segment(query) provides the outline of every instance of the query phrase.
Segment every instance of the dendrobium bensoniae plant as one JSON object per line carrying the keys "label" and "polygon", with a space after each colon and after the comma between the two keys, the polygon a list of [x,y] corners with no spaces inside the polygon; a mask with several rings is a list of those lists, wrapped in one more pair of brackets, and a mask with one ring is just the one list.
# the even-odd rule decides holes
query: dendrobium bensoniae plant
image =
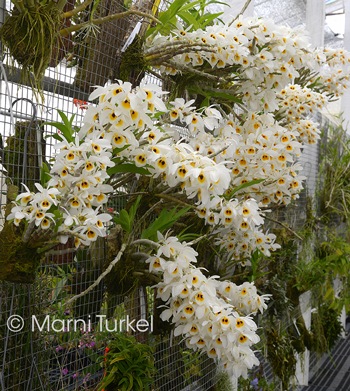
{"label": "dendrobium bensoniae plant", "polygon": [[[103,212],[110,193],[131,176],[126,168],[117,180],[108,184],[107,170],[113,166],[136,167],[161,183],[164,195],[185,194],[198,215],[211,229],[208,235],[225,255],[225,260],[248,260],[253,252],[259,250],[266,256],[279,247],[274,236],[263,229],[265,210],[273,204],[287,204],[298,197],[305,177],[299,174],[302,168],[296,161],[304,144],[314,144],[319,137],[319,131],[309,114],[323,108],[331,98],[338,97],[348,85],[349,54],[343,50],[311,49],[305,32],[275,25],[271,20],[239,17],[232,25],[217,25],[194,31],[179,24],[169,35],[149,36],[144,47],[144,57],[160,75],[176,75],[186,71],[208,76],[209,83],[194,86],[206,96],[208,105],[198,108],[195,99],[174,98],[167,102],[167,92],[157,85],[143,82],[135,89],[127,82],[118,81],[105,87],[98,87],[89,97],[98,103],[88,106],[81,130],[56,144],[57,154],[45,186],[37,184],[38,193],[25,192],[19,195],[8,219],[13,219],[15,225],[25,220],[31,229],[52,230],[62,244],[72,235],[76,249],[106,235],[105,223],[112,218]],[[247,377],[247,370],[259,363],[251,348],[259,339],[252,315],[266,308],[267,295],[259,295],[254,284],[247,282],[240,286],[216,276],[208,277],[200,267],[196,267],[197,253],[189,243],[179,241],[175,235],[158,233],[158,240],[148,252],[149,271],[162,278],[156,286],[158,295],[165,303],[161,318],[175,324],[175,335],[183,335],[187,347],[204,352],[222,362],[231,375]],[[208,88],[216,83],[226,82],[226,88]],[[124,242],[116,261],[129,243]]]}

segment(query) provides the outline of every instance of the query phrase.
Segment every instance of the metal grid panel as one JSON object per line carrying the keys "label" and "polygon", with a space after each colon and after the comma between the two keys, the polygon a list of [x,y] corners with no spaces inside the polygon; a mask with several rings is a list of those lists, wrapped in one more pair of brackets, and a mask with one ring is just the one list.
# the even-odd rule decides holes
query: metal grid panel
{"label": "metal grid panel", "polygon": [[[50,257],[42,262],[34,284],[13,284],[4,281],[0,283],[0,390],[12,391],[17,390],[96,390],[104,374],[104,369],[100,362],[109,340],[113,338],[113,332],[100,331],[97,315],[106,315],[109,319],[109,330],[128,315],[138,318],[149,318],[155,311],[153,295],[149,289],[139,288],[123,296],[109,297],[103,283],[69,308],[64,304],[67,298],[86,289],[101,273],[108,248],[105,240],[101,240],[95,248],[76,257],[67,255]],[[43,106],[37,105],[31,88],[20,83],[18,65],[11,71],[9,58],[5,55],[3,59],[2,78],[0,84],[1,162],[7,171],[1,170],[1,206],[5,206],[7,189],[10,183],[20,187],[23,182],[32,190],[35,181],[39,181],[41,162],[49,163],[54,153],[54,140],[48,136],[57,130],[43,122],[61,121],[57,109],[62,111],[69,117],[75,113],[74,125],[79,126],[85,113],[78,100],[87,101],[94,85],[104,85],[115,73],[121,49],[139,19],[135,15],[100,26],[97,35],[68,37],[62,43],[69,50],[65,53],[56,49],[50,62],[52,66],[46,70],[43,85],[45,100]],[[183,347],[180,341],[167,332],[159,335],[138,332],[134,334],[138,342],[150,344],[154,351],[157,372],[153,390],[209,389],[214,383],[216,368],[212,360],[198,355]],[[49,314],[51,324],[55,320],[81,319],[92,323],[92,329],[86,332],[78,326],[76,331],[55,332],[37,329],[31,333],[30,318],[35,315],[40,327]],[[101,0],[95,12],[95,18],[123,10],[124,0]],[[13,333],[6,326],[7,319],[14,314],[21,316],[26,322],[22,331]],[[112,199],[107,207],[112,213],[121,209],[127,200],[120,198]],[[142,9],[147,12],[155,2],[147,0],[142,2]],[[0,16],[5,14],[6,4],[2,0],[0,7]],[[4,224],[4,210],[2,209],[0,224]],[[57,322],[56,329],[62,327]],[[90,16],[87,10],[85,19]]]}

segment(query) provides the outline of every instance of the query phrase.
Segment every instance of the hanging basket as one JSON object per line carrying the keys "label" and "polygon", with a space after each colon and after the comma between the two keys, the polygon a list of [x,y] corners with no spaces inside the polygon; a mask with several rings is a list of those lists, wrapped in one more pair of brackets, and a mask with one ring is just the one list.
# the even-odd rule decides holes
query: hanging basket
{"label": "hanging basket", "polygon": [[[55,7],[49,10],[44,6],[37,4],[24,12],[19,12],[17,8],[14,9],[3,25],[0,30],[1,37],[3,42],[8,49],[11,55],[21,66],[21,74],[24,81],[28,80],[36,87],[41,85],[45,71],[49,64],[52,54],[53,48],[59,44],[58,28],[61,18],[60,19],[61,12]],[[30,70],[33,74],[34,80],[30,78]]]}
{"label": "hanging basket", "polygon": [[37,267],[40,265],[41,257],[37,252],[37,247],[33,247],[29,244],[22,241],[23,227],[17,227],[12,223],[6,222],[3,229],[0,233],[0,280],[4,280],[15,283],[33,283],[35,280]]}

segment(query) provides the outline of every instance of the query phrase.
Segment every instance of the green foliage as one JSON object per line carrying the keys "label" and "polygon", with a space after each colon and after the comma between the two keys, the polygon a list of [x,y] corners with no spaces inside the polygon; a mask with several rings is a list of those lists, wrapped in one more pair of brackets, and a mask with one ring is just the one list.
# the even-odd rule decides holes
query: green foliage
{"label": "green foliage", "polygon": [[234,388],[231,380],[227,372],[220,372],[217,376],[218,380],[215,386],[215,390],[220,391],[234,391]]}
{"label": "green foliage", "polygon": [[161,12],[158,18],[164,25],[157,25],[156,27],[148,29],[146,36],[154,35],[158,32],[165,34],[169,34],[171,29],[176,26],[177,16],[189,27],[191,26],[191,31],[211,25],[215,19],[217,19],[224,13],[213,13],[207,12],[206,7],[211,4],[218,4],[229,5],[226,3],[215,0],[208,1],[204,0],[198,0],[190,2],[187,0],[177,0],[173,1],[165,12]]}
{"label": "green foliage", "polygon": [[[48,122],[44,123],[44,125],[48,125],[56,127],[63,135],[68,142],[74,142],[74,139],[73,134],[75,133],[76,129],[72,125],[75,115],[74,113],[70,119],[66,118],[68,117],[62,112],[63,111],[57,110],[63,122],[63,124],[60,122]],[[62,137],[57,134],[49,135],[46,137],[52,137],[57,140],[61,142],[63,141]]]}
{"label": "green foliage", "polygon": [[[14,8],[11,15],[7,18],[0,31],[2,40],[5,45],[9,50],[10,54],[21,66],[21,76],[23,81],[29,80],[33,88],[38,88],[42,99],[43,95],[40,89],[45,71],[48,66],[54,47],[59,45],[58,27],[61,19],[61,12],[56,6],[49,9],[43,4],[33,2],[33,7],[26,8],[25,12],[21,12],[16,8]],[[33,77],[29,74],[33,72]]]}
{"label": "green foliage", "polygon": [[347,138],[346,131],[342,126],[335,128],[329,127],[329,135],[327,141],[321,146],[323,155],[320,172],[320,176],[322,179],[322,186],[319,191],[320,197],[320,207],[322,214],[322,220],[326,223],[333,222],[336,215],[349,225],[350,217],[349,207],[350,205],[350,140]]}
{"label": "green foliage", "polygon": [[119,217],[114,217],[113,220],[118,224],[120,224],[124,231],[125,231],[129,234],[131,231],[136,211],[143,195],[139,195],[136,200],[130,208],[129,213],[128,211],[124,209],[119,212]]}
{"label": "green foliage", "polygon": [[230,193],[225,195],[225,197],[228,201],[229,200],[233,197],[234,194],[243,189],[248,187],[253,186],[260,183],[266,179],[256,179],[258,180],[253,180],[242,184],[235,187]]}
{"label": "green foliage", "polygon": [[[255,378],[251,377],[249,377],[246,379],[240,378],[239,381],[238,387],[238,391],[257,391],[255,390],[264,391],[275,391],[277,390],[277,386],[274,382],[268,383],[264,378],[259,376]],[[218,390],[222,391],[219,387]]]}
{"label": "green foliage", "polygon": [[296,368],[296,360],[293,347],[291,340],[288,336],[278,333],[275,329],[271,327],[271,329],[267,331],[267,341],[268,355],[267,357],[271,365],[272,369],[274,373],[281,381],[283,390],[288,389],[289,382],[292,376],[294,376]]}
{"label": "green foliage", "polygon": [[147,229],[142,232],[141,239],[149,239],[157,242],[157,233],[158,231],[162,233],[169,228],[183,215],[192,207],[190,206],[182,209],[176,213],[178,206],[169,211],[165,207],[157,218]]}
{"label": "green foliage", "polygon": [[40,177],[40,182],[43,187],[45,187],[46,183],[51,179],[50,170],[47,164],[45,163],[44,162],[41,168]]}
{"label": "green foliage", "polygon": [[313,313],[313,321],[311,325],[311,330],[319,340],[324,339],[325,343],[324,350],[330,351],[335,345],[341,336],[344,329],[339,319],[339,312],[333,309],[329,309],[326,303],[322,303],[318,308],[316,313]]}
{"label": "green foliage", "polygon": [[150,346],[144,344],[136,343],[135,337],[117,334],[114,340],[109,343],[106,355],[106,371],[105,376],[98,390],[113,391],[137,391],[150,390],[149,385],[153,381],[152,377],[155,372],[152,353]]}
{"label": "green foliage", "polygon": [[142,167],[138,167],[134,164],[129,163],[127,164],[122,164],[113,166],[115,167],[111,167],[107,170],[107,174],[111,176],[113,174],[124,172],[128,172],[137,174],[146,175],[151,175],[151,173],[146,169]]}
{"label": "green foliage", "polygon": [[259,264],[260,260],[264,258],[264,256],[262,252],[258,249],[251,254],[251,258],[250,259],[252,267],[252,271],[251,275],[248,276],[248,280],[249,282],[253,282],[257,280],[259,278],[269,273],[270,272],[259,273]]}
{"label": "green foliage", "polygon": [[[350,293],[348,287],[350,284],[350,263],[349,259],[350,251],[350,245],[340,236],[328,232],[329,241],[321,243],[314,257],[310,259],[301,259],[296,266],[297,271],[295,287],[300,291],[312,290],[317,291],[321,301],[327,303],[328,307],[340,311],[344,305],[348,308],[350,303]],[[332,283],[337,276],[341,276],[343,287],[340,294],[336,296]]]}

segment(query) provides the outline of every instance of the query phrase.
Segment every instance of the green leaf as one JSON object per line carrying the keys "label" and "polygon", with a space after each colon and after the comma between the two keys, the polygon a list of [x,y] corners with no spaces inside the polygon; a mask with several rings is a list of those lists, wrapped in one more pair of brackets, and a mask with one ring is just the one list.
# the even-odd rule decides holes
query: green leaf
{"label": "green leaf", "polygon": [[69,124],[71,130],[72,128],[72,124],[76,114],[73,114],[69,121]]}
{"label": "green leaf", "polygon": [[324,297],[324,300],[328,300],[329,299],[333,300],[334,298],[334,290],[332,286],[330,286],[327,290],[327,291]]}
{"label": "green leaf", "polygon": [[240,190],[244,188],[252,186],[256,184],[258,184],[265,180],[266,179],[259,179],[244,183],[234,188],[230,194],[225,196],[226,199],[230,199],[233,195],[234,194]]}
{"label": "green leaf", "polygon": [[131,207],[129,213],[129,219],[131,223],[131,225],[134,219],[135,214],[139,204],[142,197],[142,195],[139,195],[134,203]]}
{"label": "green leaf", "polygon": [[176,214],[177,207],[173,208],[169,213],[165,207],[157,218],[146,230],[142,232],[141,239],[151,239],[156,241],[157,237],[156,235],[158,231],[162,233],[167,229],[171,227],[182,215],[188,211],[192,207],[187,207],[183,208]]}
{"label": "green leaf", "polygon": [[202,102],[200,107],[202,108],[203,107],[208,107],[210,104],[210,97],[206,97]]}
{"label": "green leaf", "polygon": [[54,289],[54,292],[51,301],[54,302],[55,302],[58,296],[66,285],[68,280],[68,277],[65,277],[61,279],[60,280],[57,284]]}
{"label": "green leaf", "polygon": [[311,84],[306,86],[307,88],[312,89],[317,86],[320,85],[322,85],[322,83],[318,83],[318,82],[320,79],[320,77],[319,77]]}
{"label": "green leaf", "polygon": [[128,212],[124,209],[119,212],[119,217],[114,217],[113,220],[118,224],[120,224],[124,231],[129,232],[131,227],[131,223],[130,221]]}
{"label": "green leaf", "polygon": [[110,176],[116,173],[124,172],[128,172],[135,173],[143,175],[151,175],[151,173],[149,171],[142,167],[137,167],[136,165],[132,164],[122,164],[112,167],[111,167],[107,170],[107,174]]}
{"label": "green leaf", "polygon": [[233,95],[221,92],[215,91],[210,91],[203,88],[203,92],[208,96],[213,97],[222,98],[238,103],[243,104],[243,102],[239,99]]}
{"label": "green leaf", "polygon": [[178,12],[178,15],[188,26],[192,25],[195,31],[196,30],[200,28],[198,20],[188,11],[186,10],[182,10]]}
{"label": "green leaf", "polygon": [[200,18],[199,23],[204,27],[208,25],[210,23],[215,19],[222,15],[225,12],[221,12],[219,13],[212,14],[208,14],[202,15],[204,16]]}
{"label": "green leaf", "polygon": [[176,17],[176,16],[178,12],[184,4],[188,3],[188,0],[175,0],[166,11],[162,13],[159,17],[159,19],[165,26],[172,18]]}
{"label": "green leaf", "polygon": [[40,181],[42,186],[45,187],[46,183],[51,179],[50,171],[46,163],[43,163],[43,164],[41,168]]}
{"label": "green leaf", "polygon": [[114,148],[112,154],[114,156],[126,149],[131,145],[129,144],[124,145],[123,147],[119,148]]}
{"label": "green leaf", "polygon": [[131,391],[133,386],[133,378],[131,374],[126,374],[126,375],[128,378],[130,382],[129,387],[128,386],[127,391]]}
{"label": "green leaf", "polygon": [[[50,137],[51,137],[61,142],[63,141],[63,138],[58,135],[60,134],[55,133],[54,134],[50,134],[45,136],[45,139],[49,138]],[[51,124],[49,123],[44,123],[47,124]]]}

